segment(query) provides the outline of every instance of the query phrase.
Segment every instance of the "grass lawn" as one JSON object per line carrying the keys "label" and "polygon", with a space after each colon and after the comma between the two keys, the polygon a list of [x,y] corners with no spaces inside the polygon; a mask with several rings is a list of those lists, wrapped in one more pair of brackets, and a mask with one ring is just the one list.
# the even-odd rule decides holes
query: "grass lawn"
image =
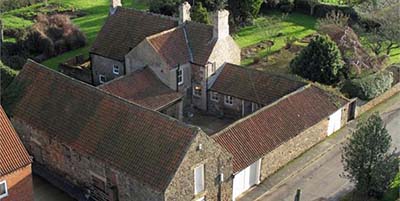
{"label": "grass lawn", "polygon": [[[265,50],[258,52],[258,56],[261,57],[265,56],[269,53],[271,53],[279,50],[285,46],[285,41],[286,37],[295,37],[299,39],[303,38],[308,35],[316,32],[315,28],[316,19],[310,16],[298,13],[293,13],[289,15],[283,20],[280,21],[278,26],[274,25],[274,29],[280,29],[275,31],[281,34],[279,37],[275,35],[275,36],[268,35],[264,28],[260,27],[259,24],[265,23],[267,17],[280,17],[282,14],[279,12],[271,12],[271,14],[264,16],[260,17],[255,20],[255,25],[251,26],[245,27],[238,31],[234,36],[235,41],[238,43],[241,48],[245,48],[258,43],[262,41],[274,39],[274,45],[269,52]],[[244,65],[248,65],[253,61],[250,59],[245,59],[242,63]]]}
{"label": "grass lawn", "polygon": [[[80,54],[88,55],[88,49],[92,44],[105,21],[108,15],[109,7],[109,0],[49,0],[50,5],[58,5],[61,9],[71,9],[83,11],[86,15],[72,20],[74,24],[78,26],[86,35],[88,39],[88,45],[85,47],[71,51],[45,61],[43,64],[52,68],[57,68],[59,64],[67,59]],[[3,19],[5,28],[22,28],[31,26],[34,22],[31,20],[27,20],[18,16],[22,14],[27,15],[46,12],[46,8],[41,4],[35,4],[35,5],[6,12],[0,16]],[[123,0],[122,3],[124,7],[129,7],[142,10],[146,10],[148,7],[144,0]],[[6,38],[5,40],[11,42],[16,40],[13,38]]]}

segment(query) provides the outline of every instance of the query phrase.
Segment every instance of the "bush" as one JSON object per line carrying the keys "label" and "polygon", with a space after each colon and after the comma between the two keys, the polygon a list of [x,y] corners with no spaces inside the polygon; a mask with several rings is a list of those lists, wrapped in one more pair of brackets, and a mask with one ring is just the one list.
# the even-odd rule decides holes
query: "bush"
{"label": "bush", "polygon": [[7,66],[5,66],[0,60],[0,66],[1,84],[1,92],[5,92],[4,91],[9,85],[16,76],[18,74],[17,71],[14,70]]}
{"label": "bush", "polygon": [[191,17],[193,21],[199,22],[201,23],[210,24],[210,21],[207,10],[205,7],[204,8],[201,2],[198,2],[192,9]]}
{"label": "bush", "polygon": [[393,73],[388,71],[383,71],[367,76],[363,78],[355,79],[346,81],[342,87],[341,91],[346,94],[351,98],[357,97],[363,100],[370,100],[380,95],[386,91],[391,88],[393,80]]}
{"label": "bush", "polygon": [[326,36],[322,36],[318,35],[315,39],[312,39],[308,46],[301,51],[300,54],[293,59],[290,64],[290,67],[294,73],[299,75],[312,81],[317,81],[321,83],[328,84],[333,84],[338,82],[343,75],[342,71],[344,67],[341,54],[335,42],[333,42],[330,38]]}

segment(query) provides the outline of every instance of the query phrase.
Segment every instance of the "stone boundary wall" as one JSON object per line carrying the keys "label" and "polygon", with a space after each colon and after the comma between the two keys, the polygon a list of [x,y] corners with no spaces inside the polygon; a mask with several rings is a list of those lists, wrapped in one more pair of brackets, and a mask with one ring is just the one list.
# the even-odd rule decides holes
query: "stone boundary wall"
{"label": "stone boundary wall", "polygon": [[396,84],[391,88],[387,91],[375,98],[371,100],[365,104],[361,106],[357,107],[356,113],[356,117],[358,117],[365,112],[371,109],[377,105],[383,102],[396,94],[400,92],[400,82]]}
{"label": "stone boundary wall", "polygon": [[[260,180],[262,181],[270,176],[291,161],[295,159],[312,147],[326,138],[327,134],[329,121],[328,116],[319,122],[278,147],[272,151],[268,153],[261,159],[261,163]],[[341,127],[346,126],[348,114],[348,108],[349,104],[345,104],[341,109],[342,110]]]}

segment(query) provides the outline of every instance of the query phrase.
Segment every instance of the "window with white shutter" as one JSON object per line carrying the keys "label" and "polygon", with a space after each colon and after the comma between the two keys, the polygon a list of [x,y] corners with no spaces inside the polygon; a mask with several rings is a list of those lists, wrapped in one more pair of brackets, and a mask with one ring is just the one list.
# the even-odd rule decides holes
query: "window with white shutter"
{"label": "window with white shutter", "polygon": [[204,164],[203,164],[201,165],[200,165],[194,169],[194,191],[195,195],[204,191]]}

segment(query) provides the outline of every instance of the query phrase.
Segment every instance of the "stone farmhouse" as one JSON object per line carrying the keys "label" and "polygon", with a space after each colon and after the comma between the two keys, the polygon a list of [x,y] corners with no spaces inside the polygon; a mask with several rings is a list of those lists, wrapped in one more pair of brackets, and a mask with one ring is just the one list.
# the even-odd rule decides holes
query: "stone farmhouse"
{"label": "stone farmhouse", "polygon": [[31,171],[31,163],[32,161],[27,151],[23,145],[21,141],[4,111],[0,105],[0,200],[5,201],[33,201],[33,191]]}
{"label": "stone farmhouse", "polygon": [[108,201],[155,200],[201,201],[206,200],[235,200],[251,187],[258,184],[293,159],[342,127],[354,117],[354,104],[344,98],[325,91],[313,85],[284,77],[238,66],[240,62],[240,50],[229,34],[228,12],[223,10],[216,13],[213,26],[190,22],[190,6],[187,2],[181,5],[179,19],[121,8],[119,0],[113,0],[109,17],[91,50],[90,59],[93,82],[88,84],[29,60],[12,84],[18,90],[14,96],[13,105],[6,109],[25,146],[34,158],[34,170],[78,200],[104,200]]}

